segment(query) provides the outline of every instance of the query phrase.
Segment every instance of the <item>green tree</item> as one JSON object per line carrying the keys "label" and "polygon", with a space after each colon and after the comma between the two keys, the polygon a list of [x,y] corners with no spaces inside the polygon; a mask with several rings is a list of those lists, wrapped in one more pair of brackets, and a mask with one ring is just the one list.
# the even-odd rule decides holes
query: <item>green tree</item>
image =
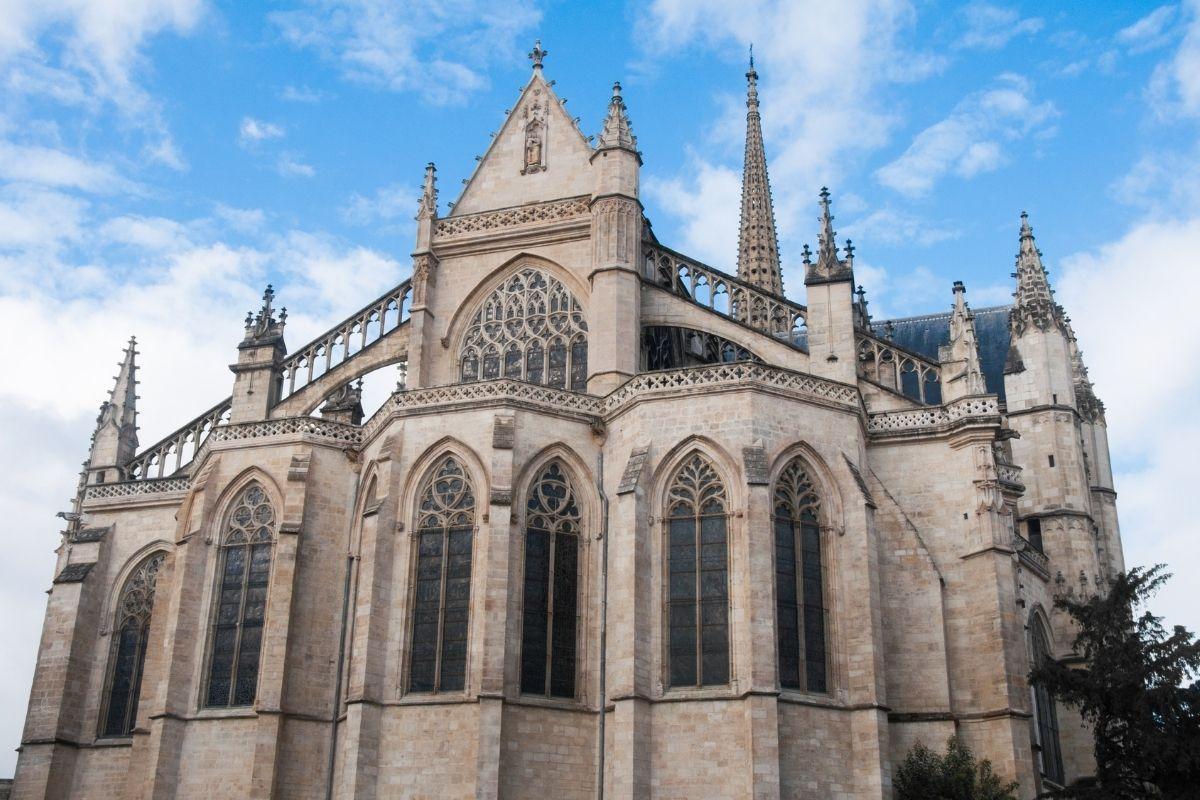
{"label": "green tree", "polygon": [[977,764],[971,749],[955,736],[951,736],[947,742],[947,753],[943,756],[919,743],[911,749],[897,770],[894,784],[896,800],[1016,800],[1017,782],[1006,783],[994,773],[990,762],[985,760]]}
{"label": "green tree", "polygon": [[1200,670],[1200,642],[1181,625],[1168,634],[1160,618],[1143,609],[1148,598],[1170,577],[1161,564],[1149,569],[1135,568],[1114,578],[1103,595],[1078,599],[1058,597],[1055,605],[1069,614],[1078,630],[1073,647],[1080,663],[1066,664],[1050,661],[1034,668],[1029,680],[1042,683],[1059,702],[1074,707],[1093,728],[1097,769],[1095,779],[1059,792],[1055,796],[1091,800],[1129,800],[1144,798],[1179,800],[1200,798],[1200,684],[1187,682]]}

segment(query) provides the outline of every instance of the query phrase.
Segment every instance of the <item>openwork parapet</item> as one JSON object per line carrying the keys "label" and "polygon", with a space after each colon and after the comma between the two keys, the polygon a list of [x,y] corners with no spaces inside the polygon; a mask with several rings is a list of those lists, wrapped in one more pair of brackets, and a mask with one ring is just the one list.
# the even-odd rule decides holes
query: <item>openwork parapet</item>
{"label": "openwork parapet", "polygon": [[190,479],[186,477],[136,480],[113,483],[88,485],[85,489],[83,501],[111,498],[116,498],[168,493],[187,491],[190,486]]}
{"label": "openwork parapet", "polygon": [[505,228],[538,223],[549,223],[588,215],[590,198],[585,196],[535,203],[476,214],[449,217],[437,220],[434,229],[435,237],[449,237],[471,233],[487,232]]}
{"label": "openwork parapet", "polygon": [[736,278],[659,245],[647,245],[644,250],[643,278],[687,300],[799,349],[805,332],[807,310],[804,306],[760,290]]}
{"label": "openwork parapet", "polygon": [[961,398],[947,405],[917,409],[881,412],[868,415],[868,432],[876,434],[931,432],[950,427],[954,423],[968,418],[981,417],[991,417],[999,414],[998,398],[994,395],[984,395]]}
{"label": "openwork parapet", "polygon": [[412,294],[411,281],[405,281],[333,327],[286,358],[282,363],[280,399],[284,399],[354,356],[378,342],[408,320]]}

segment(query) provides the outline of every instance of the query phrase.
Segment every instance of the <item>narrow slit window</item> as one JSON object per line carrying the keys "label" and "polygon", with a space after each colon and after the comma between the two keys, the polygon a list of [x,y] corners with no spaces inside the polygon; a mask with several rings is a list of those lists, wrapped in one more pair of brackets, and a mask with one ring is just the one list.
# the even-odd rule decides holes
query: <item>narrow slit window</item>
{"label": "narrow slit window", "polygon": [[779,680],[782,687],[823,693],[827,691],[827,656],[822,541],[819,519],[820,500],[804,462],[798,458],[792,460],[781,473],[774,491],[773,525],[775,540],[776,584],[776,630]]}

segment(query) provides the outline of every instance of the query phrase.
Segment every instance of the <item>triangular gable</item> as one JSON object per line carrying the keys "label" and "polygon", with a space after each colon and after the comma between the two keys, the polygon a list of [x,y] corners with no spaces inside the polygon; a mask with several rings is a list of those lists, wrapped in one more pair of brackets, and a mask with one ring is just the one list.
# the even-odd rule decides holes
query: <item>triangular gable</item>
{"label": "triangular gable", "polygon": [[538,68],[534,73],[453,207],[449,217],[543,201],[589,194],[593,191],[590,167],[591,147]]}

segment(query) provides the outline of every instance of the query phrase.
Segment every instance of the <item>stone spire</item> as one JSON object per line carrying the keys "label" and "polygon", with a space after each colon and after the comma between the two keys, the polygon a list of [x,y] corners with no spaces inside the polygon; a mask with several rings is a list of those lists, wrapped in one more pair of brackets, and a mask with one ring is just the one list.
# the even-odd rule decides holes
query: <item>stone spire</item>
{"label": "stone spire", "polygon": [[848,238],[845,247],[845,259],[839,257],[830,205],[830,193],[827,187],[822,187],[820,194],[821,215],[819,219],[821,230],[818,239],[817,259],[813,263],[807,244],[804,248],[804,262],[806,269],[806,285],[830,282],[845,281],[853,282],[853,263],[854,247]]}
{"label": "stone spire", "polygon": [[773,208],[762,134],[757,87],[757,76],[751,51],[749,72],[745,73],[748,81],[747,102],[747,119],[737,273],[739,278],[766,291],[783,296],[782,276]]}
{"label": "stone spire", "polygon": [[243,345],[252,346],[282,339],[287,317],[287,308],[282,308],[277,319],[273,306],[274,293],[272,285],[268,284],[263,295],[262,305],[258,313],[248,312],[245,321],[245,334]]}
{"label": "stone spire", "polygon": [[632,131],[631,122],[628,116],[626,106],[621,94],[621,84],[617,82],[613,84],[611,100],[608,107],[608,111],[598,141],[598,150],[615,149],[624,149],[637,154],[637,141]]}
{"label": "stone spire", "polygon": [[136,390],[138,382],[136,378],[136,339],[131,337],[122,359],[109,399],[101,405],[87,465],[92,482],[107,482],[124,479],[123,469],[136,453],[138,445],[137,429]]}
{"label": "stone spire", "polygon": [[950,320],[950,343],[939,348],[939,360],[942,370],[943,403],[962,397],[987,393],[986,382],[983,375],[973,314],[965,300],[965,285],[960,281],[955,281],[953,286],[954,306]]}
{"label": "stone spire", "polygon": [[1046,270],[1042,264],[1041,253],[1037,248],[1027,213],[1021,212],[1020,247],[1016,260],[1016,271],[1012,274],[1017,281],[1014,306],[1009,316],[1013,334],[1018,337],[1032,326],[1042,331],[1046,331],[1053,327],[1065,332],[1062,308],[1054,301]]}

